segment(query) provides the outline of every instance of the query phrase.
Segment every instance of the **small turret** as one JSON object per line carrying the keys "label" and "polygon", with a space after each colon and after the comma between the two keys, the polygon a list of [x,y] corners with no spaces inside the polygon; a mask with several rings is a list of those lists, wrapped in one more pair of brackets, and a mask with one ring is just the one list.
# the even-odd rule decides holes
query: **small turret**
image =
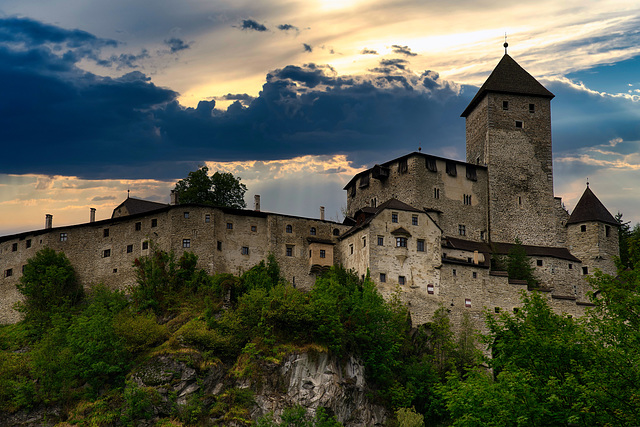
{"label": "small turret", "polygon": [[596,268],[608,274],[616,274],[616,269],[613,256],[619,256],[618,228],[619,224],[606,208],[594,194],[587,183],[587,187],[567,222],[567,227],[569,248],[573,254],[582,260],[582,275],[592,274]]}

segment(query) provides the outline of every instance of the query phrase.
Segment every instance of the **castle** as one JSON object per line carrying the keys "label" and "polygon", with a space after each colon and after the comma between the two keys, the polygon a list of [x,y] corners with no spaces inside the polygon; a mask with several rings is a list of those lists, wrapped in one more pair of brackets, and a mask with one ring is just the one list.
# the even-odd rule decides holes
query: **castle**
{"label": "castle", "polygon": [[382,163],[355,175],[344,187],[347,193],[347,216],[342,224],[326,220],[322,211],[318,220],[261,211],[258,195],[253,210],[178,203],[174,198],[170,205],[129,198],[115,208],[110,219],[95,222],[95,211],[91,210],[89,223],[54,228],[49,214],[44,229],[0,237],[0,323],[15,322],[19,317],[11,307],[21,297],[16,289],[24,264],[40,249],[47,246],[66,254],[84,285],[101,282],[113,288],[125,289],[135,283],[134,258],[149,254],[152,246],[179,254],[187,250],[199,256],[199,266],[207,271],[239,274],[273,253],[280,264],[284,277],[295,286],[309,290],[318,274],[338,263],[363,275],[368,274],[387,298],[399,288],[401,300],[409,306],[415,324],[427,322],[438,307],[446,306],[455,322],[466,312],[478,322],[483,311],[515,310],[520,304],[520,292],[528,289],[525,281],[511,279],[491,266],[491,254],[507,254],[517,239],[521,241],[535,270],[535,275],[554,310],[580,316],[588,302],[586,277],[596,269],[615,274],[614,256],[618,255],[618,223],[588,187],[570,215],[563,207],[560,198],[554,196],[553,181],[550,102],[554,96],[506,53],[462,114],[466,121],[466,162],[416,152]]}

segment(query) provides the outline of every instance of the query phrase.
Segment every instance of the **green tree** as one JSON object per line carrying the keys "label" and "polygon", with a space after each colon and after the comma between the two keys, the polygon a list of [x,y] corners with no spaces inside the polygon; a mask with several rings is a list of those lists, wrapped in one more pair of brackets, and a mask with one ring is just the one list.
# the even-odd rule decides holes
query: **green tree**
{"label": "green tree", "polygon": [[17,310],[24,315],[24,321],[34,338],[40,338],[50,323],[52,316],[57,313],[66,313],[71,306],[76,304],[82,299],[84,294],[82,286],[77,280],[74,269],[64,253],[56,253],[53,249],[45,248],[36,253],[36,255],[28,260],[17,288],[24,297],[23,301],[16,305]]}
{"label": "green tree", "polygon": [[508,253],[507,260],[507,269],[509,278],[526,281],[529,287],[537,288],[538,282],[534,276],[534,270],[522,244],[520,240],[516,238],[515,243]]}
{"label": "green tree", "polygon": [[621,264],[626,267],[632,267],[629,264],[629,259],[628,240],[631,235],[631,229],[630,222],[624,222],[622,218],[624,214],[618,212],[615,217],[616,220],[619,224],[618,230],[619,240],[619,251]]}
{"label": "green tree", "polygon": [[197,203],[218,206],[228,207],[241,209],[247,207],[244,199],[244,195],[247,189],[245,185],[240,182],[241,178],[236,178],[230,173],[224,173],[216,172],[211,176],[208,175],[209,170],[207,166],[202,166],[199,170],[189,172],[187,178],[178,181],[175,186],[175,190],[178,196],[179,203]]}

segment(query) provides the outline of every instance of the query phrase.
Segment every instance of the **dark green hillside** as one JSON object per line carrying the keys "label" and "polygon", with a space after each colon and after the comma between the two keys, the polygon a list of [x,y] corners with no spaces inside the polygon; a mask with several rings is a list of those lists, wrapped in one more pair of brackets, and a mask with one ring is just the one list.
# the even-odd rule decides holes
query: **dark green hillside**
{"label": "dark green hillside", "polygon": [[[634,425],[640,422],[640,330],[639,303],[640,269],[624,272],[618,279],[598,274],[593,282],[598,290],[592,315],[580,320],[554,313],[539,293],[523,296],[524,307],[515,314],[487,315],[489,333],[482,338],[495,357],[482,361],[469,322],[456,334],[452,333],[446,309],[437,310],[431,323],[412,329],[408,311],[395,299],[385,301],[368,278],[363,281],[350,272],[335,267],[318,279],[312,292],[304,293],[285,283],[272,256],[239,277],[225,274],[210,276],[196,268],[196,257],[187,253],[180,258],[161,251],[137,260],[138,285],[126,295],[97,285],[83,296],[73,281],[73,271],[63,255],[44,250],[33,259],[20,287],[25,296],[23,323],[0,327],[0,425],[121,426],[253,425],[330,426],[362,424],[367,419],[393,426],[444,425],[476,426],[493,425]],[[311,371],[320,365],[316,378],[338,378],[332,389],[308,379],[297,390],[294,365]],[[327,404],[312,406],[309,392],[323,390]]]}

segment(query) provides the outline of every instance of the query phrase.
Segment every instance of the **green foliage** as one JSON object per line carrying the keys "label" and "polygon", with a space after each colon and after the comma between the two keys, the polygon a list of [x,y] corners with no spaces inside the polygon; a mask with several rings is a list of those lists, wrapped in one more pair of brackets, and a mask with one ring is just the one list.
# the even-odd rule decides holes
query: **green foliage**
{"label": "green foliage", "polygon": [[140,387],[131,382],[127,384],[124,393],[124,409],[120,421],[126,426],[134,426],[138,425],[140,420],[149,420],[153,415],[153,404],[160,399],[156,390],[152,388]]}
{"label": "green foliage", "polygon": [[174,189],[177,193],[179,202],[183,204],[190,203],[195,203],[236,208],[245,208],[246,204],[244,200],[244,195],[247,189],[245,185],[240,182],[241,178],[236,178],[230,173],[225,173],[215,172],[210,178],[208,175],[209,168],[203,165],[200,169],[190,172],[186,178],[177,182]]}
{"label": "green foliage", "polygon": [[128,310],[124,310],[114,317],[113,324],[115,334],[123,340],[123,344],[127,351],[131,353],[138,353],[144,351],[169,338],[169,332],[167,326],[157,324],[155,316],[151,313],[134,314]]}
{"label": "green foliage", "polygon": [[631,229],[630,222],[624,222],[622,218],[623,214],[619,212],[615,216],[616,221],[619,223],[618,231],[619,245],[619,256],[621,265],[625,268],[632,267],[632,264],[630,264],[629,259],[628,238],[631,236]]}
{"label": "green foliage", "polygon": [[305,408],[299,405],[285,409],[281,417],[281,423],[277,423],[274,419],[273,414],[268,414],[258,419],[255,425],[258,427],[272,427],[276,426],[297,427],[340,427],[343,425],[336,421],[335,417],[329,414],[324,407],[320,407],[317,409],[315,417],[312,418],[308,416]]}
{"label": "green foliage", "polygon": [[395,413],[398,427],[425,427],[424,417],[420,414],[416,413],[415,408],[399,408]]}
{"label": "green foliage", "polygon": [[196,270],[197,256],[192,253],[186,252],[176,262],[174,253],[157,249],[152,243],[151,255],[138,258],[134,261],[137,285],[130,289],[131,296],[137,309],[141,311],[152,310],[157,314],[162,314],[171,307],[175,307],[180,299],[187,293],[193,293],[199,289],[209,287],[209,280],[206,274],[201,270]]}
{"label": "green foliage", "polygon": [[53,249],[45,248],[36,253],[36,255],[28,260],[17,288],[22,293],[24,300],[16,305],[16,309],[24,315],[24,322],[30,331],[30,335],[36,339],[40,338],[48,327],[52,318],[55,314],[68,312],[72,306],[80,302],[83,297],[83,289],[76,278],[74,270],[64,252],[56,253]]}
{"label": "green foliage", "polygon": [[534,276],[534,269],[531,265],[531,263],[520,240],[516,238],[515,243],[507,257],[507,270],[510,279],[525,280],[529,286],[534,288],[537,287],[538,283]]}

